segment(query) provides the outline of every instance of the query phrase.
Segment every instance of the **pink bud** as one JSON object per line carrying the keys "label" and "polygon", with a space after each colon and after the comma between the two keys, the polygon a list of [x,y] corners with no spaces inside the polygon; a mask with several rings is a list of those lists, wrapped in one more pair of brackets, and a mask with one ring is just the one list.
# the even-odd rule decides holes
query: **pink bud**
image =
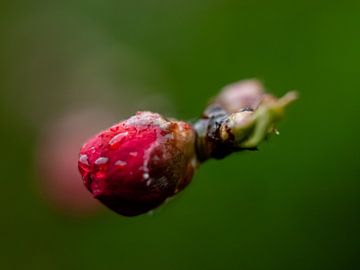
{"label": "pink bud", "polygon": [[93,137],[84,144],[80,152],[78,166],[86,187],[95,197],[111,209],[125,216],[132,216],[144,213],[160,205],[167,199],[183,189],[191,180],[196,164],[196,159],[194,151],[195,133],[192,127],[185,122],[168,120],[158,114],[149,112],[139,112],[134,116],[119,123]]}

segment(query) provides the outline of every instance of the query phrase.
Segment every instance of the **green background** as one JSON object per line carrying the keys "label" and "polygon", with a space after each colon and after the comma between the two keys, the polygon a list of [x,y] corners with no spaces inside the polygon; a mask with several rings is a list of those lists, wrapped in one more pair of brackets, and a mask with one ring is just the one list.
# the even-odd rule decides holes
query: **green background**
{"label": "green background", "polygon": [[[265,269],[359,269],[359,213],[360,145],[359,141],[360,55],[360,1],[294,1],[236,0],[162,1],[158,0],[122,1],[93,1],[2,1],[0,5],[0,135],[1,143],[0,269]],[[281,134],[262,144],[259,151],[239,153],[220,161],[209,161],[198,170],[191,185],[175,199],[151,215],[125,219],[106,209],[101,215],[83,218],[68,217],[52,211],[38,197],[32,184],[35,175],[34,158],[39,126],[31,123],[44,120],[38,115],[51,115],[65,108],[71,97],[61,90],[62,75],[77,57],[95,54],[104,40],[113,52],[125,47],[151,62],[162,75],[152,76],[154,69],[145,67],[139,76],[137,66],[129,67],[128,74],[134,81],[141,80],[153,90],[145,95],[166,95],[172,104],[168,110],[181,119],[192,119],[200,114],[208,99],[223,86],[240,79],[256,77],[263,80],[272,93],[280,95],[291,89],[298,89],[302,98],[290,108],[279,128]],[[34,69],[32,64],[40,58],[45,58],[46,67]],[[42,86],[48,90],[43,96],[37,92]],[[52,81],[53,89],[41,81]],[[123,93],[118,92],[115,99],[123,99]]]}

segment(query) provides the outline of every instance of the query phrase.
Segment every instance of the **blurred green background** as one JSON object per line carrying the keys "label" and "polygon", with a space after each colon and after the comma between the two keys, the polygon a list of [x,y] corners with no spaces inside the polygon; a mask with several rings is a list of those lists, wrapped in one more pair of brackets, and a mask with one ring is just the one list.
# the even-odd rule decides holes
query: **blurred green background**
{"label": "blurred green background", "polygon": [[[359,269],[360,151],[359,135],[360,61],[360,1],[303,1],[227,0],[169,1],[151,0],[129,1],[29,1],[13,0],[0,3],[0,112],[1,170],[0,269],[309,269]],[[102,125],[106,127],[111,121],[125,118],[138,109],[150,109],[183,119],[192,119],[200,114],[208,99],[224,85],[238,80],[253,77],[261,79],[272,93],[280,95],[291,89],[298,89],[302,98],[289,109],[287,116],[279,127],[281,134],[262,144],[259,151],[239,153],[221,161],[210,161],[202,166],[187,189],[153,214],[132,218],[124,218],[106,209],[90,214],[70,214],[56,210],[40,193],[37,179],[43,174],[37,158],[44,130],[60,116],[79,108],[101,107],[111,111],[115,117]]]}

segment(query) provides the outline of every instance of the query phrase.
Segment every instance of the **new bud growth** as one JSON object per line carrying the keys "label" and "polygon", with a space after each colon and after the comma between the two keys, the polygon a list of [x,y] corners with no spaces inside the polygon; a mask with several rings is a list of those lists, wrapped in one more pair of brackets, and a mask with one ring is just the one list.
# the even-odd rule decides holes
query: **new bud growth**
{"label": "new bud growth", "polygon": [[184,122],[166,119],[156,113],[140,112],[134,116],[103,131],[91,139],[82,147],[78,164],[85,186],[94,196],[108,207],[122,215],[131,216],[144,213],[160,205],[168,198],[180,191],[188,184],[192,177],[196,163],[194,152],[195,133],[191,126]]}
{"label": "new bud growth", "polygon": [[298,98],[296,92],[289,92],[283,97],[278,99],[270,94],[265,93],[263,85],[257,80],[246,80],[226,86],[214,100],[210,104],[203,113],[202,117],[194,126],[198,134],[196,146],[199,160],[204,161],[210,158],[220,159],[236,151],[257,149],[257,146],[267,137],[271,134],[276,132],[276,125],[283,115],[285,107]]}

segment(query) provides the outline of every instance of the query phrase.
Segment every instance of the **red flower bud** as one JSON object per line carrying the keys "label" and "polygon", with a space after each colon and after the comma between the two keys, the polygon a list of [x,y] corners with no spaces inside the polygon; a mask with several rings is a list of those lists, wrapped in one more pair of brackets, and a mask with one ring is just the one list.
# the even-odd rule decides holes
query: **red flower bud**
{"label": "red flower bud", "polygon": [[160,205],[167,199],[183,189],[191,180],[196,162],[194,151],[195,133],[191,126],[185,122],[169,120],[164,118],[158,114],[149,112],[138,112],[136,115],[101,132],[84,144],[81,150],[78,164],[85,186],[95,197],[111,209],[125,216],[132,216],[144,213]]}

